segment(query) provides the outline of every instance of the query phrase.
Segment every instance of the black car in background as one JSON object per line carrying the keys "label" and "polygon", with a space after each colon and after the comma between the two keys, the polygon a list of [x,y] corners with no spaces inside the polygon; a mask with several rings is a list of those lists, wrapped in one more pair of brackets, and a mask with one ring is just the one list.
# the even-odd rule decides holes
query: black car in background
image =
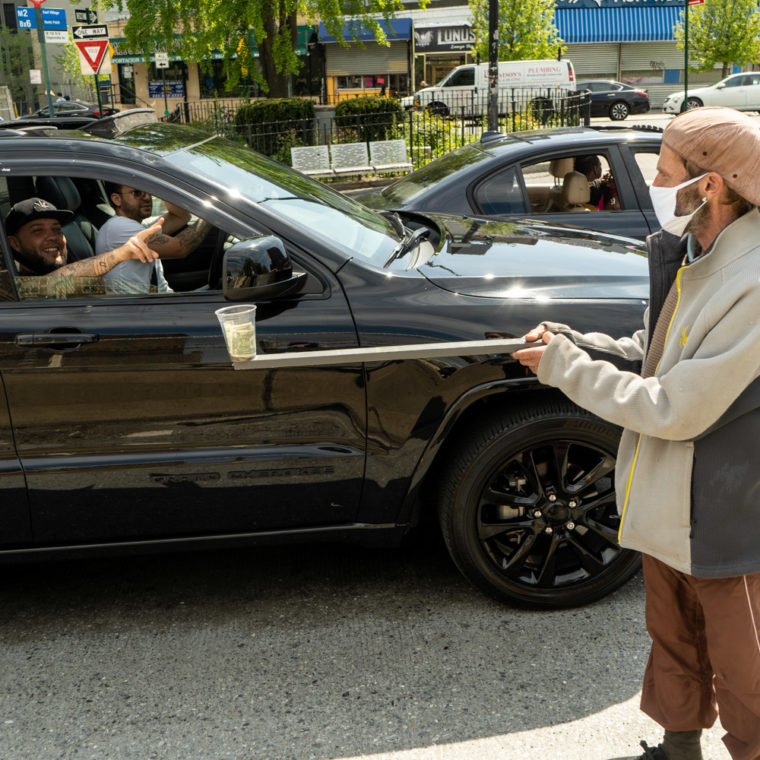
{"label": "black car in background", "polygon": [[588,80],[578,82],[577,86],[579,90],[587,89],[590,93],[591,111],[591,117],[608,117],[612,120],[625,120],[629,114],[640,114],[647,113],[650,109],[649,95],[647,90],[612,80]]}
{"label": "black car in background", "polygon": [[[128,185],[170,202],[209,222],[211,228],[201,246],[185,258],[164,262],[173,293],[51,296],[39,278],[39,294],[19,298],[14,263],[5,231],[0,232],[0,488],[2,495],[0,559],[160,548],[319,541],[396,545],[416,526],[427,532],[439,524],[453,560],[470,581],[498,599],[542,606],[570,606],[598,599],[623,583],[640,566],[638,554],[619,548],[613,479],[619,430],[577,408],[504,354],[363,362],[349,356],[336,366],[309,366],[309,351],[521,336],[545,317],[621,336],[639,328],[648,293],[647,262],[637,241],[537,223],[516,223],[419,212],[379,213],[240,145],[197,129],[164,123],[137,124],[121,114],[110,119],[111,131],[133,124],[111,140],[73,131],[49,135],[0,130],[0,212],[23,198],[40,195],[76,213],[65,230],[76,257],[89,255],[84,233],[109,218],[104,181]],[[231,299],[256,304],[258,353],[302,352],[304,367],[235,369],[229,358],[215,313]]]}
{"label": "black car in background", "polygon": [[[488,133],[478,142],[471,143],[442,157],[382,188],[365,191],[355,196],[367,205],[378,210],[431,211],[514,221],[529,218],[555,224],[566,224],[642,239],[659,228],[647,188],[655,175],[661,140],[661,129],[649,127],[605,127],[591,128],[576,127],[518,132],[501,135]],[[571,176],[576,170],[576,159],[590,155],[597,156],[602,166],[602,174],[611,176],[616,192],[614,204],[600,210],[579,202],[572,194],[576,189]]]}
{"label": "black car in background", "polygon": [[[100,118],[118,113],[118,109],[104,105],[100,106],[79,101],[60,99],[53,102],[53,111],[52,116],[57,117],[83,117]],[[51,117],[50,107],[47,104],[32,114],[33,116],[42,117]]]}

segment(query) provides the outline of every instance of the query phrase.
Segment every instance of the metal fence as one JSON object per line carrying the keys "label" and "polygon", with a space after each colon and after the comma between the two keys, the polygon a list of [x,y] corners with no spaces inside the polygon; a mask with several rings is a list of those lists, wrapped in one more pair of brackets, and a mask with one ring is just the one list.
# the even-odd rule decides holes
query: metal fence
{"label": "metal fence", "polygon": [[[487,127],[487,104],[483,98],[477,101],[471,99],[465,104],[448,106],[446,111],[430,107],[394,112],[326,116],[320,113],[313,119],[259,123],[237,124],[235,118],[238,103],[183,103],[169,116],[169,120],[200,125],[248,145],[259,152],[290,166],[292,147],[397,139],[404,139],[408,147],[410,160],[415,168],[468,143],[479,139]],[[506,132],[537,129],[554,126],[574,126],[590,123],[590,101],[586,93],[552,97],[513,93],[499,100],[498,130]]]}

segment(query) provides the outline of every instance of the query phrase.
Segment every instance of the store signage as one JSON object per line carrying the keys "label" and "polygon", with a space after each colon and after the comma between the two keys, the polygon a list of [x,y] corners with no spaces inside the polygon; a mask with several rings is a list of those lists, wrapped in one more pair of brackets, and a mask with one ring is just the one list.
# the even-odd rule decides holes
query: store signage
{"label": "store signage", "polygon": [[155,98],[162,97],[181,98],[185,98],[185,92],[184,83],[180,80],[176,81],[149,81],[149,98]]}
{"label": "store signage", "polygon": [[471,27],[467,25],[459,25],[457,26],[429,27],[415,27],[414,33],[415,41],[415,52],[420,53],[447,51],[468,51],[473,47],[474,39]]}
{"label": "store signage", "polygon": [[677,6],[682,8],[684,5],[684,0],[555,0],[555,6],[557,9],[580,8],[603,8],[640,7],[644,6],[649,7],[654,7]]}

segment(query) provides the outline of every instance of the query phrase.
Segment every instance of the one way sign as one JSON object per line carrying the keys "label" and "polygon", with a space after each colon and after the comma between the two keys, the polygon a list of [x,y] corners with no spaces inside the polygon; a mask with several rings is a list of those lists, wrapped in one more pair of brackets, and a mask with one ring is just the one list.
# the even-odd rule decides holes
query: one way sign
{"label": "one way sign", "polygon": [[101,25],[76,25],[72,26],[72,34],[75,40],[89,39],[108,38],[108,29],[107,25],[103,24]]}

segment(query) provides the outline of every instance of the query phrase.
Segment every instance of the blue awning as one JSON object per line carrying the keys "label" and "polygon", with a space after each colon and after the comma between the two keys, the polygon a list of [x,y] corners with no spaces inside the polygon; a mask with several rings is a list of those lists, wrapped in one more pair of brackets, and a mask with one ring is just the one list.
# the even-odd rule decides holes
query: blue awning
{"label": "blue awning", "polygon": [[554,18],[560,37],[567,43],[638,42],[675,41],[673,28],[680,18],[683,8],[678,6],[639,6],[635,7],[592,8],[557,9]]}
{"label": "blue awning", "polygon": [[[412,34],[412,18],[394,18],[388,23],[382,19],[377,20],[389,40],[411,40]],[[374,34],[369,30],[358,20],[349,20],[344,23],[343,34],[344,40],[348,42],[356,40],[365,42],[375,40]],[[320,43],[338,42],[336,38],[328,32],[323,22],[320,22],[318,34]]]}

